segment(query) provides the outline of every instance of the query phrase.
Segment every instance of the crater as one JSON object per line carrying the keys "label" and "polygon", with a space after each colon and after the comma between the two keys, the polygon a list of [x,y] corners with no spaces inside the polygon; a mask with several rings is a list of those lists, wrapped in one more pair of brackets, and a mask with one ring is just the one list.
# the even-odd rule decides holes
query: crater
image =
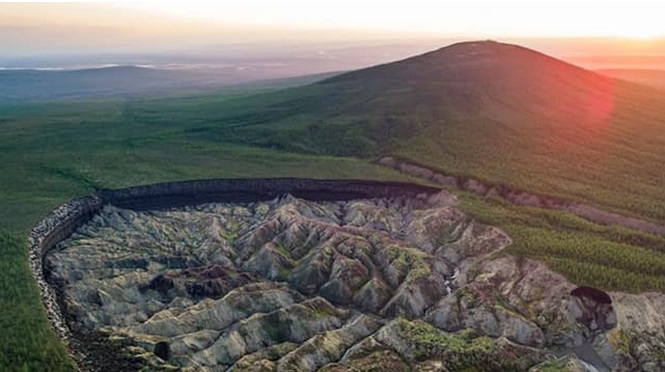
{"label": "crater", "polygon": [[[70,328],[82,332],[104,331],[130,340],[169,363],[199,369],[229,368],[250,356],[266,353],[288,343],[298,345],[294,352],[318,338],[337,333],[343,339],[335,349],[337,356],[396,317],[419,318],[450,290],[452,274],[465,258],[445,252],[459,252],[461,247],[475,255],[503,248],[510,239],[497,229],[469,222],[468,218],[454,207],[458,199],[446,193],[423,194],[413,196],[314,202],[287,195],[263,202],[211,203],[161,210],[136,211],[108,205],[67,239],[61,242],[46,258],[51,280],[62,285],[62,304],[70,320]],[[442,232],[455,230],[454,234],[442,240]],[[279,365],[285,355],[272,356]],[[483,247],[480,253],[466,247]],[[316,363],[336,362],[335,357]]]}
{"label": "crater", "polygon": [[[241,200],[231,200],[198,184],[138,188],[103,192],[89,200],[71,202],[54,213],[33,237],[33,244],[42,250],[45,273],[59,305],[44,300],[55,316],[61,308],[64,328],[81,355],[80,366],[90,370],[114,370],[113,354],[123,370],[177,368],[184,370],[344,371],[374,369],[526,370],[566,352],[574,353],[617,325],[612,308],[592,306],[579,297],[575,286],[534,260],[514,258],[502,250],[512,242],[502,230],[477,222],[458,209],[456,196],[436,189],[365,183],[348,186],[336,195],[329,186],[307,181],[305,192],[277,193],[294,180],[282,180],[258,193],[246,184],[229,183]],[[592,362],[602,361],[589,346],[580,358],[592,355]],[[188,195],[194,195],[191,205],[182,205]]]}

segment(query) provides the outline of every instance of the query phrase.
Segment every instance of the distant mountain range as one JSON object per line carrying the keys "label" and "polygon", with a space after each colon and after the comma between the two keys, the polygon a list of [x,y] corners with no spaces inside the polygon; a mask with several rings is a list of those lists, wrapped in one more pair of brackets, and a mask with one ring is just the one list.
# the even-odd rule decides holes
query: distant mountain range
{"label": "distant mountain range", "polygon": [[0,102],[44,101],[48,100],[135,96],[146,95],[182,94],[192,92],[208,91],[224,87],[254,83],[267,80],[273,80],[267,85],[285,86],[302,84],[326,77],[331,74],[313,75],[309,77],[296,78],[291,82],[281,79],[289,79],[299,74],[272,68],[258,68],[254,66],[244,67],[240,66],[182,69],[164,69],[150,68],[129,65],[75,70],[10,69],[0,70]]}
{"label": "distant mountain range", "polygon": [[130,66],[119,66],[104,68],[64,71],[22,70],[10,70],[0,71],[0,84],[3,88],[0,93],[0,101],[17,101],[62,98],[79,98],[89,96],[108,96],[120,94],[150,92],[171,88],[200,86],[206,82],[205,77],[178,71],[159,70]]}

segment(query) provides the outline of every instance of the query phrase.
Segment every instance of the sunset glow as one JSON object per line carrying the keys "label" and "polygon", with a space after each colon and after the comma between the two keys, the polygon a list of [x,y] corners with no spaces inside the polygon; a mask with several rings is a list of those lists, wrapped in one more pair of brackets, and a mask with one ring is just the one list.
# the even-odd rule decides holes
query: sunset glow
{"label": "sunset glow", "polygon": [[580,2],[562,1],[558,2],[526,1],[505,2],[485,1],[452,2],[444,1],[377,1],[371,0],[343,1],[249,1],[195,2],[157,2],[134,4],[128,3],[115,5],[211,22],[232,22],[248,24],[310,28],[352,29],[356,30],[439,34],[443,33],[467,36],[496,35],[501,36],[518,36],[526,34],[533,36],[565,36],[570,37],[601,36],[650,37],[665,35],[665,26],[661,16],[665,7],[662,3],[625,1],[619,2],[584,1]]}
{"label": "sunset glow", "polygon": [[196,33],[212,34],[250,28],[258,38],[270,38],[275,30],[305,30],[321,32],[353,32],[354,38],[409,37],[512,37],[526,35],[533,37],[593,37],[604,36],[638,38],[651,38],[665,36],[665,24],[662,20],[665,4],[656,1],[646,2],[624,1],[613,2],[597,1],[517,1],[509,2],[487,1],[429,1],[417,0],[387,1],[365,0],[279,1],[246,0],[242,1],[166,1],[95,3],[0,4],[0,27],[32,27],[43,30],[55,26],[86,26],[100,29],[112,27],[130,29],[139,34],[158,32],[191,34]]}
{"label": "sunset glow", "polygon": [[104,47],[173,47],[196,44],[259,41],[388,40],[424,38],[476,39],[517,38],[568,38],[619,37],[638,42],[665,38],[665,25],[661,16],[665,11],[665,4],[658,2],[609,2],[597,1],[571,2],[516,1],[512,2],[482,1],[452,2],[415,0],[389,1],[361,0],[285,1],[246,0],[213,2],[187,1],[88,3],[0,3],[0,45],[6,53],[26,51],[27,45],[42,50],[87,46]]}

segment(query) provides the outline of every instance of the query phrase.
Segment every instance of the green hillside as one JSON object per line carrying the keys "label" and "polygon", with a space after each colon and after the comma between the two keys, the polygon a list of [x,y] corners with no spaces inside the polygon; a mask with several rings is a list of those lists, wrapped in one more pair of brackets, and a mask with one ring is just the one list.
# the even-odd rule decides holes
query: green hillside
{"label": "green hillside", "polygon": [[237,100],[221,105],[197,106],[196,112],[182,111],[180,106],[167,106],[166,111],[151,112],[149,107],[134,107],[142,120],[156,120],[165,115],[180,122],[186,114],[188,121],[181,133],[189,138],[213,139],[216,143],[233,143],[301,153],[359,157],[370,159],[390,154],[449,173],[471,176],[494,183],[508,184],[535,192],[590,202],[604,208],[665,222],[665,174],[659,165],[665,157],[665,99],[660,91],[628,82],[613,80],[522,47],[492,42],[474,42],[457,44],[410,59],[345,74],[311,85],[277,93]]}

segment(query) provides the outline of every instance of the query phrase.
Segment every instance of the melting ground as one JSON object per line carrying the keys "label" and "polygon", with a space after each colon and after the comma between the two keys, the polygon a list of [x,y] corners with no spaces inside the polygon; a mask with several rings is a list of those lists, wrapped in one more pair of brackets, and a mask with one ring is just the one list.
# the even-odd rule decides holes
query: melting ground
{"label": "melting ground", "polygon": [[[235,204],[208,204],[171,210],[138,212],[108,206],[44,259],[51,284],[56,287],[72,333],[81,340],[93,334],[102,335],[136,361],[131,367],[178,368],[193,370],[313,371],[422,370],[539,370],[561,366],[604,369],[664,368],[665,364],[658,354],[665,322],[656,310],[649,321],[662,327],[649,335],[633,320],[632,309],[665,304],[662,296],[621,295],[619,304],[605,293],[588,287],[577,288],[539,263],[506,255],[502,251],[512,240],[499,229],[474,222],[456,208],[457,198],[444,192],[434,195],[332,202],[313,202],[286,196],[267,202]],[[117,370],[118,365],[98,365],[96,369]]]}

